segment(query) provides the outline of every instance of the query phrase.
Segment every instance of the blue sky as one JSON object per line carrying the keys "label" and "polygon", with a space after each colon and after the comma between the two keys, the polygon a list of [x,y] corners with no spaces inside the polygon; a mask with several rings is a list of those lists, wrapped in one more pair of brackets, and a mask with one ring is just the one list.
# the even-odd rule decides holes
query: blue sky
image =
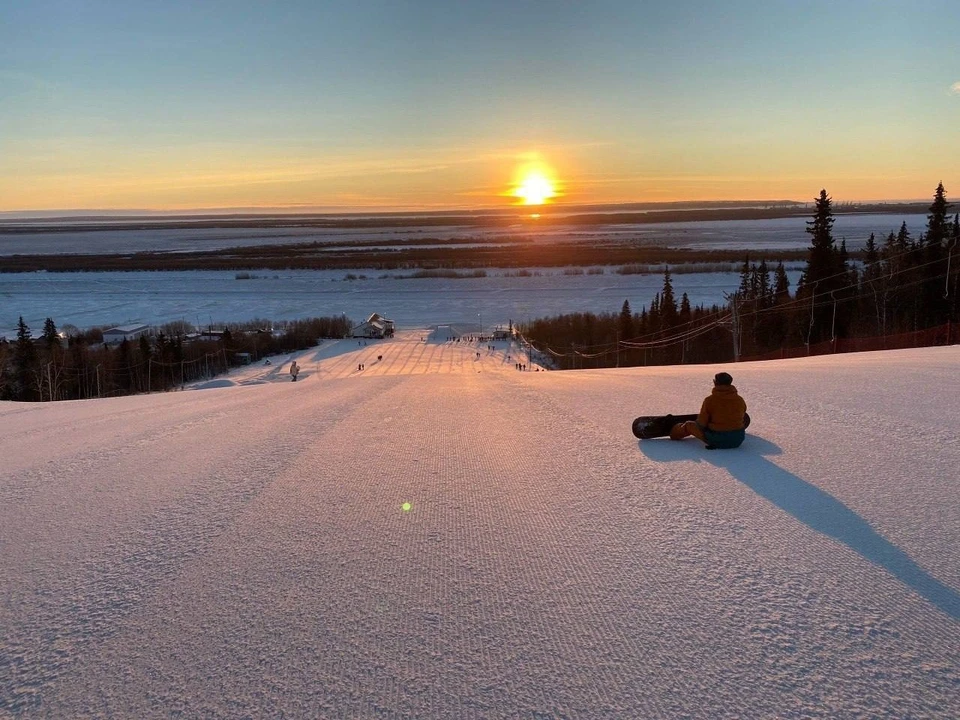
{"label": "blue sky", "polygon": [[825,187],[838,199],[929,197],[938,182],[960,189],[960,91],[950,89],[960,80],[960,2],[865,2],[462,2],[6,2],[0,13],[0,210],[63,208],[170,208],[258,206],[373,207],[457,207],[503,203],[517,166],[533,159],[549,169],[566,202],[770,197],[808,199]]}

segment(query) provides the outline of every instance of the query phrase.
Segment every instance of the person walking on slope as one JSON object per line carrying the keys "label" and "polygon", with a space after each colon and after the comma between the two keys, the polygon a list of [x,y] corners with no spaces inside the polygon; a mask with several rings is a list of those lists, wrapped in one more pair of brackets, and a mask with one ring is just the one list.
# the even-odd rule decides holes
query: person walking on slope
{"label": "person walking on slope", "polygon": [[733,385],[731,375],[725,372],[720,372],[714,376],[714,386],[710,396],[704,399],[697,420],[678,423],[671,429],[670,440],[681,440],[689,436],[693,436],[704,442],[708,449],[739,447],[745,439],[744,418],[746,411],[746,403]]}
{"label": "person walking on slope", "polygon": [[289,372],[293,382],[297,382],[297,378],[300,368],[295,360],[291,362]]}

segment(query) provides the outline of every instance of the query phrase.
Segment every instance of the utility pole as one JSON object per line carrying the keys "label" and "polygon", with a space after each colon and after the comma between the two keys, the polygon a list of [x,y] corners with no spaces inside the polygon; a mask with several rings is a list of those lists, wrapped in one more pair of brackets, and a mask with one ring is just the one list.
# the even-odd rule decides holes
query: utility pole
{"label": "utility pole", "polygon": [[731,305],[731,325],[733,348],[733,352],[734,362],[738,362],[740,354],[740,323],[738,302],[739,300],[739,291],[732,294],[725,294],[725,298],[728,299]]}

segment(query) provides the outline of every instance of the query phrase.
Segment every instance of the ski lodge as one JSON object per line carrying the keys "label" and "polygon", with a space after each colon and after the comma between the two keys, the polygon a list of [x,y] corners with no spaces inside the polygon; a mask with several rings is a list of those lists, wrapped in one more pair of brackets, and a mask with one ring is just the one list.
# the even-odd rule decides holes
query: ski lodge
{"label": "ski lodge", "polygon": [[382,338],[394,336],[394,322],[383,317],[377,313],[373,313],[366,321],[358,325],[352,329],[351,336],[355,338]]}
{"label": "ski lodge", "polygon": [[132,341],[142,336],[150,334],[152,328],[148,325],[138,324],[130,324],[132,325],[119,326],[103,331],[103,343],[107,345],[119,344],[124,340]]}

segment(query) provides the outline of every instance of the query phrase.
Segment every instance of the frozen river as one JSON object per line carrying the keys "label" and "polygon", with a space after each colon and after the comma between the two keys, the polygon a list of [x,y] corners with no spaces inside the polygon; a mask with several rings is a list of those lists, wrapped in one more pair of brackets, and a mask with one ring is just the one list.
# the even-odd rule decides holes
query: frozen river
{"label": "frozen river", "polygon": [[[479,322],[490,325],[572,312],[618,312],[626,299],[635,311],[649,304],[662,285],[661,275],[616,275],[609,266],[602,275],[565,275],[560,268],[546,269],[531,277],[510,277],[502,270],[490,269],[485,279],[398,279],[374,270],[349,272],[364,279],[346,280],[347,271],[250,271],[256,278],[242,281],[234,271],[39,273],[0,273],[0,335],[11,337],[21,314],[36,336],[48,316],[60,327],[68,323],[80,328],[131,323],[161,324],[182,319],[198,326],[255,319],[280,320],[344,314],[357,321],[376,311],[394,319],[402,328],[450,322]],[[0,270],[5,256],[17,253],[116,253],[148,250],[172,252],[215,249],[241,245],[279,245],[299,242],[423,237],[426,243],[466,237],[504,238],[529,229],[529,224],[522,227],[472,228],[454,226],[360,230],[301,228],[197,228],[10,234],[0,234]],[[809,243],[804,217],[793,218],[547,228],[534,232],[537,242],[620,241],[694,248],[740,248],[748,250],[805,248]],[[924,230],[925,215],[837,215],[834,231],[836,240],[846,239],[849,250],[859,249],[872,231],[879,240],[905,222],[915,238]],[[735,272],[674,275],[677,298],[686,291],[693,305],[723,303],[724,294],[735,290],[739,281]],[[794,270],[789,275],[794,288],[800,271]]]}
{"label": "frozen river", "polygon": [[[68,323],[80,328],[131,323],[161,324],[181,319],[199,326],[255,319],[283,320],[344,314],[357,321],[376,311],[392,319],[401,327],[417,327],[450,322],[482,322],[486,327],[570,312],[617,313],[626,299],[637,312],[662,288],[662,275],[618,275],[608,270],[602,275],[567,275],[556,268],[534,272],[530,277],[506,276],[490,270],[487,278],[451,279],[440,278],[402,279],[373,271],[354,270],[350,274],[364,279],[348,280],[346,271],[259,271],[250,279],[239,279],[234,271],[39,273],[0,273],[0,333],[12,337],[20,315],[37,336],[46,317],[52,317],[59,328]],[[722,303],[724,293],[734,291],[739,283],[737,273],[700,273],[674,275],[674,288],[678,299],[685,291],[693,305]],[[789,273],[794,284],[799,272]]]}

